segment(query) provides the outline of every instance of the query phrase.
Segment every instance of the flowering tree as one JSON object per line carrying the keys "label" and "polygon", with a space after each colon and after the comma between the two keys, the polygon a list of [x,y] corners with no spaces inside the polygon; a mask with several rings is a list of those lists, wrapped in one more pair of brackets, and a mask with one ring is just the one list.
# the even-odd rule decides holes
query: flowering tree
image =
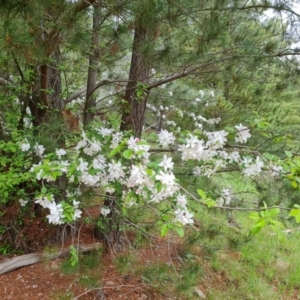
{"label": "flowering tree", "polygon": [[[128,215],[131,207],[155,205],[161,213],[157,221],[161,224],[161,232],[163,236],[170,230],[175,230],[180,236],[184,236],[184,226],[194,223],[197,212],[203,206],[227,209],[232,199],[232,192],[229,187],[224,187],[221,194],[216,193],[208,195],[203,186],[195,187],[195,191],[187,191],[174,174],[174,151],[178,153],[181,162],[194,162],[194,176],[212,177],[217,173],[229,168],[240,171],[245,177],[254,177],[267,172],[268,176],[281,176],[283,171],[282,162],[277,158],[268,159],[256,151],[245,148],[239,152],[239,144],[246,144],[251,135],[249,130],[245,125],[240,124],[230,129],[230,133],[224,130],[210,131],[196,129],[192,132],[188,131],[181,132],[174,127],[174,131],[163,130],[153,136],[151,144],[145,139],[136,138],[129,133],[95,125],[93,129],[87,132],[82,131],[80,139],[72,150],[57,149],[54,153],[44,154],[44,147],[40,145],[31,145],[26,139],[19,144],[21,150],[29,155],[33,152],[40,157],[40,161],[32,166],[30,171],[42,185],[42,189],[36,192],[34,199],[19,199],[21,205],[31,205],[32,201],[48,210],[48,222],[57,225],[74,222],[81,217],[82,194],[81,189],[82,185],[95,189],[100,189],[104,195],[108,196],[109,200],[107,205],[100,207],[103,229],[108,221],[116,214],[122,219]],[[55,201],[57,191],[51,188],[51,184],[60,176],[67,176],[68,184],[65,197],[61,202]],[[270,224],[278,232],[282,225],[273,219]],[[204,123],[218,122],[218,120],[207,120],[201,116],[197,116]],[[252,233],[257,232],[262,226],[256,226]],[[266,206],[262,211],[269,211]],[[153,139],[155,135],[155,144]]]}
{"label": "flowering tree", "polygon": [[[236,75],[245,70],[247,82],[251,79],[257,89],[259,67],[266,70],[266,62],[274,67],[274,74],[282,71],[273,66],[289,64],[282,58],[298,54],[280,30],[269,31],[275,21],[265,21],[262,17],[267,8],[279,9],[298,17],[285,2],[273,5],[252,4],[236,1],[190,1],[183,6],[169,1],[53,1],[46,2],[32,1],[24,7],[13,1],[1,11],[3,26],[1,45],[8,57],[0,61],[1,108],[0,135],[10,142],[1,144],[6,158],[2,186],[6,205],[11,194],[18,199],[23,210],[33,205],[50,212],[47,217],[50,223],[58,225],[75,221],[81,216],[82,186],[101,190],[106,200],[101,210],[102,215],[101,224],[112,229],[118,218],[124,218],[133,205],[155,206],[161,213],[159,219],[163,236],[172,228],[183,236],[183,226],[193,223],[199,205],[228,209],[233,196],[229,187],[225,186],[223,192],[210,193],[200,186],[193,191],[186,189],[176,176],[175,168],[180,168],[184,164],[193,165],[193,176],[210,178],[221,171],[238,170],[244,176],[254,178],[264,172],[273,177],[282,171],[280,159],[245,146],[250,136],[250,130],[244,124],[252,124],[252,113],[234,116],[236,122],[220,119],[226,110],[235,112],[236,98],[247,98],[243,95],[244,85],[238,85]],[[66,131],[62,123],[62,112],[66,105],[83,118],[84,129],[80,139]],[[149,126],[158,131],[150,135],[144,133],[145,115]],[[297,171],[290,175],[293,185],[297,184]],[[287,165],[295,163],[293,154]],[[233,95],[231,88],[242,92]],[[13,23],[10,17],[12,13],[16,16]],[[275,46],[267,47],[266,40]],[[14,178],[13,182],[6,181],[10,176]],[[23,176],[16,176],[19,171]]]}

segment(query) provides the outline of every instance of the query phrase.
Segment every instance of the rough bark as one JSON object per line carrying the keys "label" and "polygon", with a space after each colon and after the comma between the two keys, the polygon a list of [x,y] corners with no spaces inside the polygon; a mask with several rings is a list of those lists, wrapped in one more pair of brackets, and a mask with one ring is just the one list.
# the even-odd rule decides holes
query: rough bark
{"label": "rough bark", "polygon": [[145,56],[142,49],[144,43],[146,43],[148,39],[148,33],[147,29],[137,22],[135,29],[130,70],[128,82],[126,88],[124,99],[126,104],[123,106],[121,128],[120,126],[121,131],[132,130],[134,135],[138,137],[141,136],[144,119],[145,110],[148,96],[148,90],[146,87],[143,95],[137,95],[138,84],[144,84],[145,88],[149,82],[150,69],[150,65]]}
{"label": "rough bark", "polygon": [[86,97],[85,105],[84,109],[83,122],[84,128],[93,120],[94,114],[93,110],[95,109],[96,103],[96,97],[93,93],[96,87],[97,83],[98,70],[98,66],[100,55],[100,51],[99,47],[100,41],[100,36],[99,31],[102,20],[100,12],[101,12],[99,4],[95,4],[94,7],[93,24],[93,28],[91,44],[91,53],[89,57],[89,64],[87,84]]}

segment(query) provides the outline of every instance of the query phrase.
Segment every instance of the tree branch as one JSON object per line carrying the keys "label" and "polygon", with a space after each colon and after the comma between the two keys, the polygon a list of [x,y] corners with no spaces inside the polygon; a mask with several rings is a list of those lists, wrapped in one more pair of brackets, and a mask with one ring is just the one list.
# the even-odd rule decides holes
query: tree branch
{"label": "tree branch", "polygon": [[0,85],[6,86],[5,87],[11,83],[12,83],[12,82],[0,76]]}

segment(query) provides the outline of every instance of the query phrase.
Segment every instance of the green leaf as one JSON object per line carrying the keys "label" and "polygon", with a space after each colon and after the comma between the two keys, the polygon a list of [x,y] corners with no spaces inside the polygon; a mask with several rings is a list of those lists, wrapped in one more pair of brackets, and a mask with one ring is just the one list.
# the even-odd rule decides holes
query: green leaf
{"label": "green leaf", "polygon": [[197,193],[200,195],[203,200],[207,199],[206,198],[206,193],[201,189],[197,189]]}
{"label": "green leaf", "polygon": [[42,187],[41,191],[43,194],[47,193],[47,189],[44,185],[44,187]]}
{"label": "green leaf", "polygon": [[180,142],[184,144],[186,144],[186,139],[180,138],[178,138],[178,142]]}
{"label": "green leaf", "polygon": [[196,134],[201,135],[203,133],[202,130],[201,130],[198,128],[194,130],[193,133]]}
{"label": "green leaf", "polygon": [[159,181],[157,181],[156,180],[155,185],[157,192],[160,192],[162,190],[163,186],[161,182]]}
{"label": "green leaf", "polygon": [[283,242],[281,241],[284,241],[284,236],[282,232],[282,229],[275,225],[272,225],[270,226],[275,233],[276,233],[279,240],[279,241]]}
{"label": "green leaf", "polygon": [[292,158],[293,155],[291,151],[285,151],[285,154],[290,158]]}
{"label": "green leaf", "polygon": [[169,229],[169,225],[168,224],[164,224],[161,229],[161,236],[163,237],[168,233]]}
{"label": "green leaf", "polygon": [[258,212],[252,212],[249,214],[249,218],[253,219],[257,219],[261,217],[260,216]]}
{"label": "green leaf", "polygon": [[262,227],[257,226],[253,226],[250,230],[251,234],[254,235],[258,233],[262,228]]}
{"label": "green leaf", "polygon": [[68,221],[72,221],[73,219],[73,215],[65,211],[64,212],[63,214],[64,216],[67,220]]}
{"label": "green leaf", "polygon": [[145,141],[140,141],[135,144],[139,145],[149,145],[149,143]]}
{"label": "green leaf", "polygon": [[155,161],[153,162],[149,162],[147,165],[149,168],[156,169],[158,168],[159,162]]}
{"label": "green leaf", "polygon": [[137,153],[138,156],[139,154],[139,156],[145,153],[145,151],[143,150],[139,150],[135,153]]}
{"label": "green leaf", "polygon": [[268,215],[271,217],[275,217],[280,213],[280,209],[278,208],[273,208],[268,210]]}
{"label": "green leaf", "polygon": [[181,238],[184,237],[184,229],[181,227],[175,227],[175,230]]}
{"label": "green leaf", "polygon": [[300,208],[294,208],[296,209],[292,209],[289,214],[289,216],[294,217],[295,217],[297,223],[300,223]]}
{"label": "green leaf", "polygon": [[257,221],[254,226],[257,227],[261,227],[262,228],[266,226],[267,224],[265,219],[261,219]]}
{"label": "green leaf", "polygon": [[108,157],[110,158],[114,156],[118,153],[124,148],[125,144],[126,143],[121,142],[123,143],[120,144],[109,153]]}
{"label": "green leaf", "polygon": [[131,159],[133,154],[133,151],[128,149],[124,151],[123,154],[122,154],[125,159]]}
{"label": "green leaf", "polygon": [[171,220],[171,216],[169,215],[162,215],[161,218],[161,220],[166,221],[170,221]]}
{"label": "green leaf", "polygon": [[294,188],[297,188],[298,187],[298,183],[296,181],[292,181],[291,184]]}
{"label": "green leaf", "polygon": [[127,215],[127,208],[123,206],[121,209],[122,209],[122,213],[124,217],[125,216]]}
{"label": "green leaf", "polygon": [[152,176],[154,173],[152,169],[147,168],[146,171],[146,173],[150,176]]}
{"label": "green leaf", "polygon": [[211,199],[207,199],[209,200],[205,201],[205,203],[209,208],[214,207],[217,205],[216,201],[215,201]]}

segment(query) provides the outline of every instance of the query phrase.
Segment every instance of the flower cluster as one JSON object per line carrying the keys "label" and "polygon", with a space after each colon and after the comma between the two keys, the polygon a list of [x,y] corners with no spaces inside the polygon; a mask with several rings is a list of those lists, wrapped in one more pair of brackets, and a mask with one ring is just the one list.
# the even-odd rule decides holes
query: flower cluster
{"label": "flower cluster", "polygon": [[[45,183],[56,180],[56,178],[63,175],[67,177],[69,186],[77,188],[67,192],[66,201],[57,203],[52,194],[42,193],[34,201],[51,212],[47,217],[50,223],[57,224],[76,220],[81,217],[80,202],[80,194],[78,187],[82,184],[89,187],[101,189],[109,193],[117,193],[124,206],[130,207],[139,203],[158,203],[164,202],[173,212],[173,222],[185,225],[194,223],[193,213],[189,211],[188,196],[180,193],[180,186],[173,172],[174,164],[172,156],[168,154],[151,156],[151,146],[147,141],[116,131],[110,128],[101,127],[87,132],[83,131],[72,155],[72,159],[68,159],[68,152],[63,149],[56,149],[54,156],[44,154],[45,148],[41,145],[35,145],[32,150],[42,159],[39,163],[32,166],[31,171],[35,173],[37,179]],[[229,166],[234,166],[242,169],[242,173],[246,176],[255,176],[261,173],[263,169],[268,167],[259,156],[241,156],[237,150],[226,146],[230,137],[228,132],[224,130],[187,133],[181,134],[162,129],[157,135],[157,147],[166,152],[170,146],[180,154],[180,162],[191,161],[195,164],[193,172],[195,176],[205,176],[209,177]],[[235,142],[246,143],[251,136],[248,128],[241,124],[236,127]],[[217,200],[221,206],[230,205],[232,194],[230,189],[224,188],[222,194]],[[189,115],[199,121],[214,125],[219,119],[206,120],[203,116],[195,116]],[[29,151],[30,145],[26,139],[20,145],[21,151]],[[278,174],[281,170],[280,166],[272,165],[269,171]],[[100,212],[104,217],[110,214],[110,208],[102,207]],[[21,206],[26,204],[20,199]]]}

